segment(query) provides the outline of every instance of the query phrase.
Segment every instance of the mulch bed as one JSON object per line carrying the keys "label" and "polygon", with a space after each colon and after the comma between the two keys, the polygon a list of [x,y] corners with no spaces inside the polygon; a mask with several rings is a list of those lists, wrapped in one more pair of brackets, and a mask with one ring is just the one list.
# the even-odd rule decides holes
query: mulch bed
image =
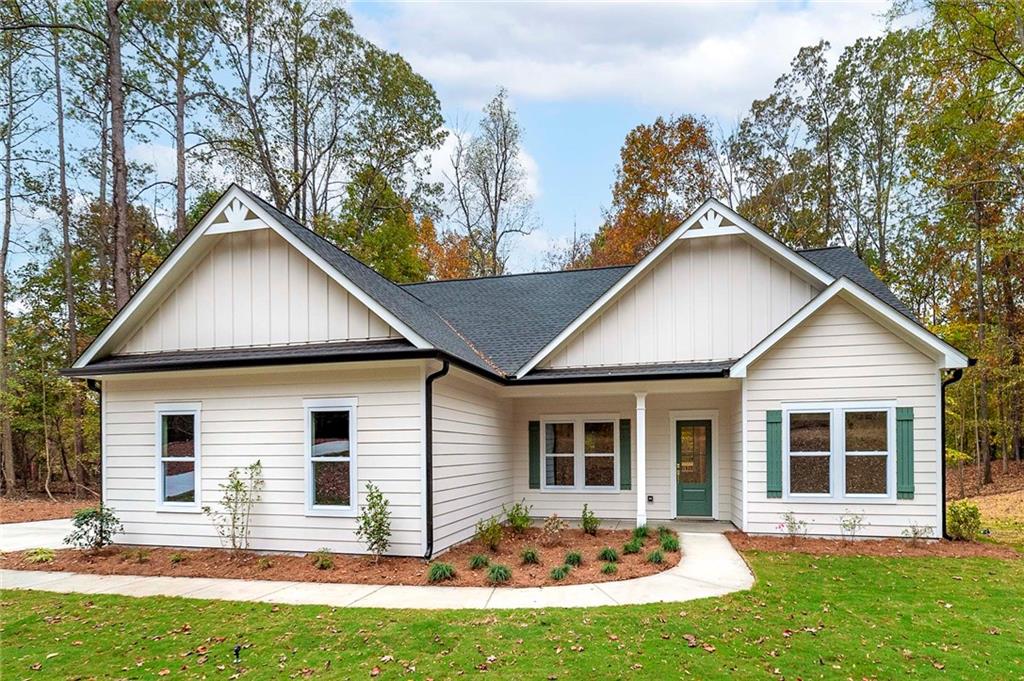
{"label": "mulch bed", "polygon": [[1009,559],[1019,559],[1022,555],[1011,547],[975,542],[921,540],[915,541],[898,538],[849,540],[805,537],[789,537],[754,535],[735,531],[725,534],[737,551],[755,551],[801,553],[816,555],[902,557],[949,557],[956,558],[983,557]]}
{"label": "mulch bed", "polygon": [[57,496],[55,501],[50,499],[45,496],[0,497],[0,524],[68,518],[72,517],[77,510],[97,505],[98,500],[88,497],[78,498]]}
{"label": "mulch bed", "polygon": [[[981,485],[981,474],[976,464],[967,464],[964,469],[964,489],[967,497],[976,497],[1007,493],[1015,491],[1024,490],[1024,462],[1008,461],[1008,473],[1002,473],[1002,461],[993,461],[991,465],[992,483],[987,485]],[[950,465],[947,469],[946,480],[946,494],[948,500],[960,499],[960,482],[958,468]]]}
{"label": "mulch bed", "polygon": [[[25,570],[68,571],[99,574],[175,576],[393,585],[427,585],[428,563],[418,558],[384,557],[377,563],[369,556],[332,554],[333,569],[321,570],[312,566],[312,557],[280,554],[264,555],[253,552],[234,553],[221,549],[133,548],[113,545],[95,553],[72,549],[58,550],[53,562],[36,564],[26,562],[23,553],[4,555],[0,560],[0,568]],[[614,581],[649,575],[668,569],[680,561],[680,553],[663,552],[665,561],[656,565],[647,562],[646,555],[658,547],[657,533],[653,530],[640,554],[622,555],[622,546],[632,537],[629,530],[600,530],[594,537],[577,530],[565,530],[561,546],[545,547],[539,544],[539,528],[530,528],[520,537],[508,531],[497,552],[491,553],[473,541],[456,547],[435,559],[452,565],[456,571],[456,579],[437,584],[445,586],[492,586],[487,580],[487,568],[473,571],[469,567],[469,557],[474,554],[486,554],[492,564],[500,563],[511,568],[512,579],[501,586],[517,587],[544,586]],[[572,568],[566,579],[556,582],[548,576],[552,568],[562,564],[568,551],[577,551],[583,555],[583,566]],[[598,552],[607,545],[619,552],[618,572],[612,576],[599,572],[603,563],[597,559]],[[522,565],[519,556],[525,547],[537,549],[541,565]],[[182,562],[172,563],[172,556],[184,557]]]}

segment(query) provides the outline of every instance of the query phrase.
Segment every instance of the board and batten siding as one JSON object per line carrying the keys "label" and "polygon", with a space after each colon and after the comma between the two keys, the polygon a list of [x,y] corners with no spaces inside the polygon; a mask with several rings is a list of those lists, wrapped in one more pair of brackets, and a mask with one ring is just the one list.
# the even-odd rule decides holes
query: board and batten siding
{"label": "board and batten siding", "polygon": [[434,554],[473,537],[477,520],[501,513],[502,505],[513,503],[513,470],[511,464],[512,413],[507,400],[499,398],[499,389],[456,371],[434,383],[433,426]]}
{"label": "board and batten siding", "polygon": [[216,506],[222,496],[219,487],[231,470],[261,460],[266,487],[252,513],[252,549],[307,552],[324,546],[334,552],[359,553],[366,549],[355,537],[356,517],[307,516],[303,399],[344,397],[357,398],[357,472],[360,503],[364,502],[368,480],[379,486],[390,502],[393,535],[390,554],[422,555],[422,453],[423,393],[422,366],[411,362],[347,367],[337,365],[204,372],[104,379],[104,500],[116,513],[126,529],[117,541],[128,544],[203,547],[221,546],[211,519],[199,512],[157,511],[155,407],[158,402],[201,402],[201,505]]}
{"label": "board and batten siding", "polygon": [[[844,300],[834,299],[817,311],[748,368],[746,383],[748,441],[747,532],[778,533],[783,512],[791,510],[808,525],[808,534],[841,534],[840,519],[845,512],[862,514],[867,525],[859,534],[869,536],[898,536],[912,524],[930,527],[934,537],[942,530],[938,514],[941,467],[938,456],[937,408],[940,400],[937,363]],[[787,499],[768,499],[766,493],[766,410],[786,408],[786,403],[871,401],[895,399],[897,406],[914,408],[914,499],[877,502],[854,499],[824,502]]]}
{"label": "board and batten siding", "polygon": [[665,257],[626,289],[621,296],[557,349],[544,366],[554,368],[671,362],[738,359],[819,292],[821,286],[813,285],[796,274],[792,266],[769,256],[736,234],[710,237],[681,239]]}
{"label": "board and batten siding", "polygon": [[[532,506],[531,515],[541,519],[553,513],[565,518],[578,519],[584,503],[601,518],[611,520],[633,520],[636,516],[636,401],[633,394],[618,396],[592,396],[516,398],[513,459],[515,474],[515,500],[524,499]],[[528,429],[530,420],[540,420],[553,415],[613,415],[632,420],[631,473],[633,484],[631,490],[599,491],[552,491],[528,488]],[[675,444],[669,416],[674,411],[718,411],[718,478],[713,483],[717,490],[719,502],[719,520],[732,520],[734,478],[739,455],[735,450],[735,434],[739,403],[736,390],[702,392],[648,394],[646,404],[647,426],[647,456],[646,492],[654,501],[647,504],[647,517],[652,521],[674,519]]]}
{"label": "board and batten siding", "polygon": [[335,341],[381,339],[400,336],[395,330],[271,229],[260,229],[206,238],[217,239],[212,247],[161,302],[116,354],[129,354],[219,348],[284,345]]}

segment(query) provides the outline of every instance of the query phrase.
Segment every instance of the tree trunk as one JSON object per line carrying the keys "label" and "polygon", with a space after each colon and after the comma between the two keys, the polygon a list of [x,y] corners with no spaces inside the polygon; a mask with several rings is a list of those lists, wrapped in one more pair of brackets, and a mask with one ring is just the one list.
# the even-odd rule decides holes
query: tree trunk
{"label": "tree trunk", "polygon": [[[177,52],[175,65],[175,139],[176,171],[176,206],[175,239],[180,240],[184,237],[187,230],[186,217],[186,191],[187,187],[186,168],[185,112],[186,106],[185,78],[186,74],[185,59],[185,42],[183,31],[179,26],[178,31]],[[181,3],[179,3],[178,14],[178,22],[183,21]]]}
{"label": "tree trunk", "polygon": [[128,239],[127,167],[125,145],[125,119],[123,75],[121,49],[121,35],[120,0],[106,0],[107,44],[108,61],[107,65],[108,95],[111,107],[111,150],[113,170],[112,195],[114,211],[114,256],[113,271],[115,307],[119,310],[126,304],[130,296],[128,270],[128,253],[130,246]]}
{"label": "tree trunk", "polygon": [[[12,195],[12,160],[14,105],[14,86],[13,59],[5,59],[4,74],[5,95],[7,103],[4,140],[4,217],[2,242],[0,242],[0,457],[2,457],[2,475],[6,493],[10,494],[17,486],[14,461],[14,454],[11,419],[7,404],[9,371],[7,354],[6,273],[7,258],[9,251],[12,223],[12,201],[6,199]],[[12,52],[11,45],[14,37],[9,33],[5,33],[3,39],[6,53]]]}

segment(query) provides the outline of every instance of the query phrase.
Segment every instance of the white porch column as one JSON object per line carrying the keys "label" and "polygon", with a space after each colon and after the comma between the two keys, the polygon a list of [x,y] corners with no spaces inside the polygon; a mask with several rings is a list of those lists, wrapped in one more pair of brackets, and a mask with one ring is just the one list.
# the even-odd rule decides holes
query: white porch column
{"label": "white porch column", "polygon": [[645,525],[647,521],[646,508],[646,393],[635,393],[636,403],[636,489],[637,498],[636,521],[637,526]]}

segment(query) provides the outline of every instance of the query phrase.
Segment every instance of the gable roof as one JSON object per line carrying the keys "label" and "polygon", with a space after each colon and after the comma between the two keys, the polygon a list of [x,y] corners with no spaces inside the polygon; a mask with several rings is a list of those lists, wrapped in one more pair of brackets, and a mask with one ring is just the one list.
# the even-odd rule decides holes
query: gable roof
{"label": "gable roof", "polygon": [[867,266],[850,248],[839,246],[822,248],[798,250],[799,254],[836,278],[846,277],[905,316],[914,321],[920,323],[916,316]]}
{"label": "gable roof", "polygon": [[512,374],[632,268],[628,266],[513,275],[409,284],[402,287],[436,310],[464,334],[506,374]]}

